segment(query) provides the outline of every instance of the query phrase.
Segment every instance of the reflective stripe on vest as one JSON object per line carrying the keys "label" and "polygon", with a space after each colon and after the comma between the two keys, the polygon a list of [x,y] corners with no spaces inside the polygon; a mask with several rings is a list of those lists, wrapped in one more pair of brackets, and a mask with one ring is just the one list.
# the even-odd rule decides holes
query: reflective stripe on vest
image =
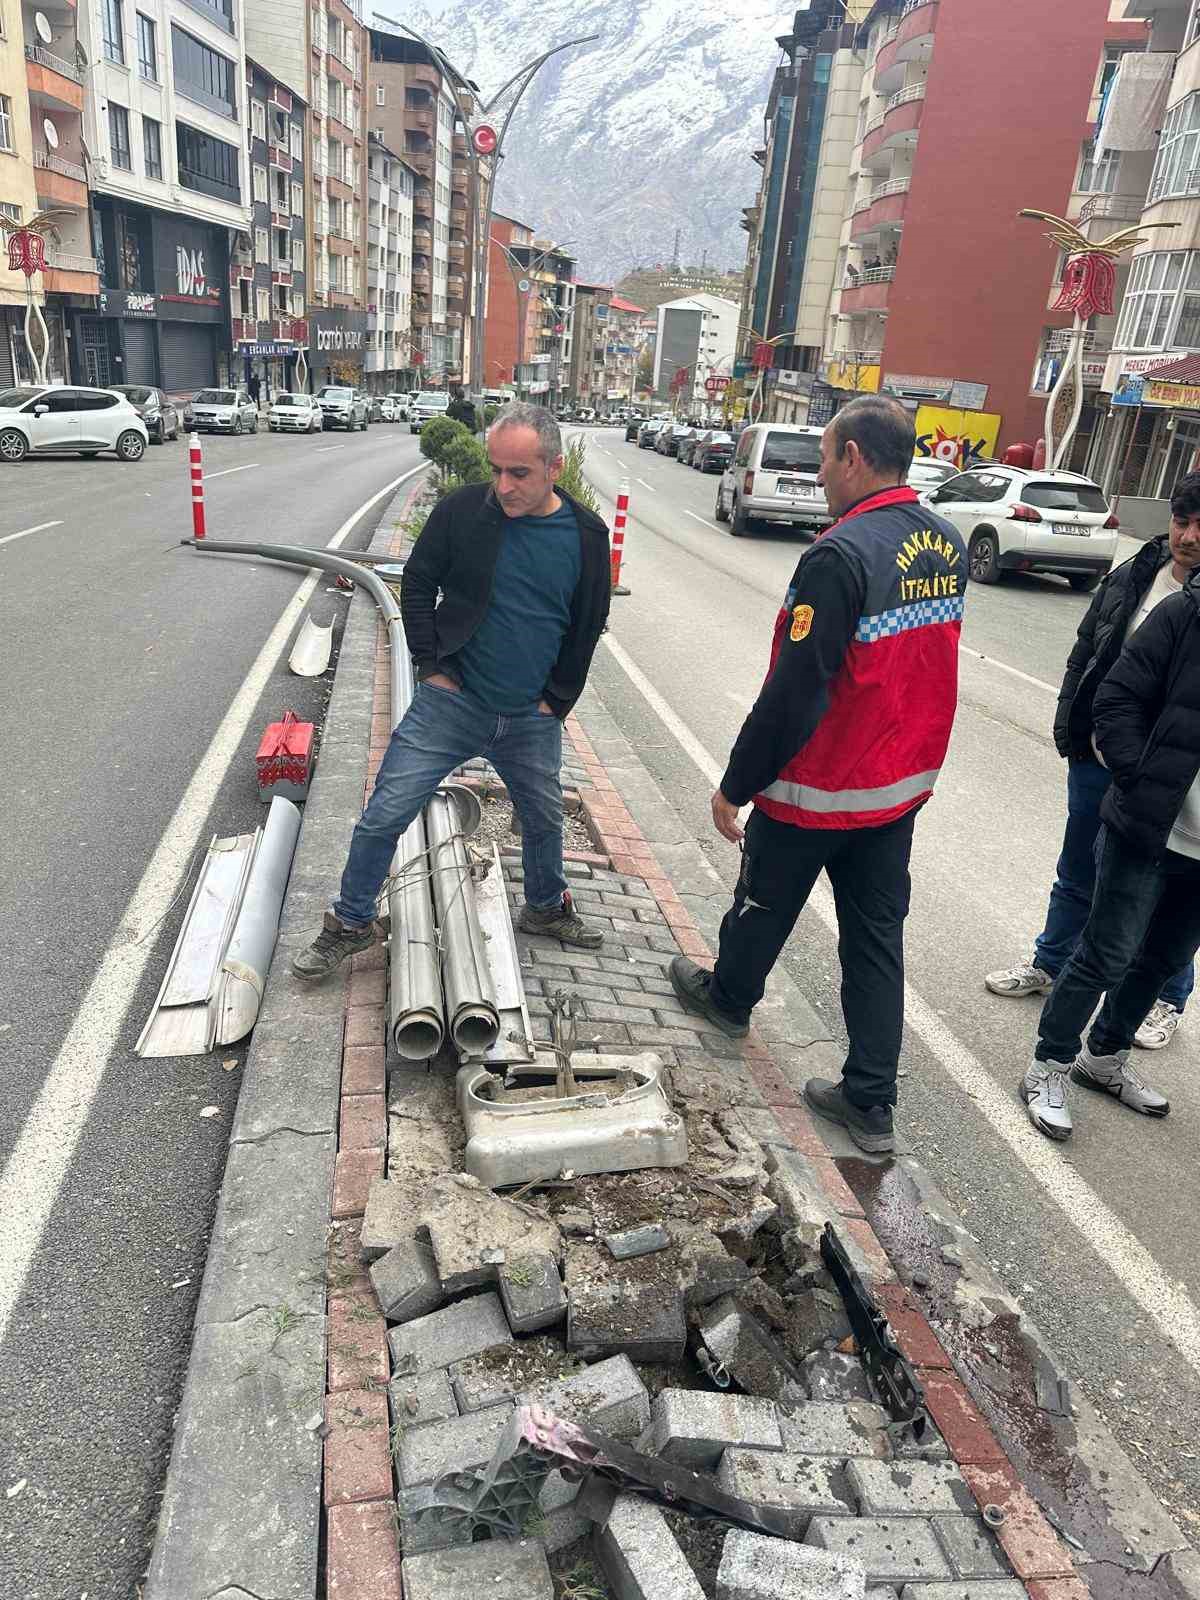
{"label": "reflective stripe on vest", "polygon": [[940,767],[913,775],[884,787],[835,791],[827,791],[778,778],[761,792],[762,798],[808,811],[822,813],[883,811],[919,797],[933,788],[940,772]]}

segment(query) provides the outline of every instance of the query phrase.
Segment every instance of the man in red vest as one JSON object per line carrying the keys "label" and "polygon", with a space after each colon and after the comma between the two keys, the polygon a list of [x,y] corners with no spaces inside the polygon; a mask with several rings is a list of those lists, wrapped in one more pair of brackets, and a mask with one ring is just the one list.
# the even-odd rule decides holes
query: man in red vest
{"label": "man in red vest", "polygon": [[[967,577],[966,553],[956,529],[921,504],[906,480],[916,442],[912,418],[895,400],[866,395],[844,408],[823,432],[821,479],[835,522],[801,559],[776,621],[768,676],[736,742],[711,810],[719,833],[744,847],[733,903],[721,925],[719,958],[712,974],[681,956],[671,964],[671,981],[684,1006],[732,1038],[746,1035],[752,1011],[821,870],[830,878],[838,913],[843,1011],[850,1044],[840,1082],[811,1078],[804,1092],[813,1111],[845,1127],[860,1149],[890,1151],[903,1018],[903,923],[909,907],[909,861],[916,812],[929,799],[945,756],[956,708],[958,647]],[[751,800],[754,807],[743,836],[737,813]]]}

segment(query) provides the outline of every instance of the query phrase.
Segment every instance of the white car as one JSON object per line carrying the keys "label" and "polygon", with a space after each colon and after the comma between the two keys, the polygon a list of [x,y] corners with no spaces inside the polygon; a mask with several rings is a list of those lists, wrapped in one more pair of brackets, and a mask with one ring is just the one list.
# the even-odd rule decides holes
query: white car
{"label": "white car", "polygon": [[144,456],[148,438],[146,426],[128,398],[108,390],[68,386],[50,387],[23,386],[0,391],[0,462],[17,463],[29,455],[76,454],[90,459],[103,451],[113,451],[123,462],[137,462]]}
{"label": "white car", "polygon": [[387,399],[392,402],[394,413],[394,421],[408,421],[410,410],[410,400],[408,394],[396,392],[388,395]]}
{"label": "white car", "polygon": [[397,410],[394,402],[390,396],[385,396],[378,399],[375,403],[378,407],[381,421],[389,423],[393,423],[398,420]]}
{"label": "white car", "polygon": [[988,462],[951,477],[941,487],[924,493],[920,500],[956,525],[968,547],[969,573],[974,582],[997,584],[1008,571],[1045,572],[1064,575],[1073,590],[1092,591],[1109,570],[1118,548],[1119,524],[1098,484],[1076,473],[1029,470]]}
{"label": "white car", "polygon": [[450,402],[448,391],[424,390],[415,395],[410,407],[410,433],[420,433],[422,425],[433,418],[447,415]]}
{"label": "white car", "polygon": [[315,397],[306,393],[287,392],[275,394],[267,419],[269,431],[286,431],[308,433],[318,433],[323,431],[323,416]]}
{"label": "white car", "polygon": [[212,388],[201,389],[192,399],[185,415],[185,424],[193,430],[231,433],[258,432],[259,410],[246,387],[224,389]]}

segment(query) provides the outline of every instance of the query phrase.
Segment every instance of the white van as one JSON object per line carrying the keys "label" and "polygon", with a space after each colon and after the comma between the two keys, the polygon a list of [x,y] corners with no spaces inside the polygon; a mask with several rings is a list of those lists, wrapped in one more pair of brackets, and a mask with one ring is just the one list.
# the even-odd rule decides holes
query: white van
{"label": "white van", "polygon": [[786,524],[811,530],[824,528],[835,520],[829,511],[823,488],[818,483],[822,428],[758,422],[746,428],[739,437],[734,457],[719,483],[714,514],[717,522],[729,522],[732,535],[740,538],[753,530],[754,524]]}

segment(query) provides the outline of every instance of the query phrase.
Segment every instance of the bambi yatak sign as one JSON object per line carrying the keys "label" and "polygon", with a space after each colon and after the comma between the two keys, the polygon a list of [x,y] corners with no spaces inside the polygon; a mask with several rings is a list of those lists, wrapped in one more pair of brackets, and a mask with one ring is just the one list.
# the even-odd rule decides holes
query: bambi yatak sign
{"label": "bambi yatak sign", "polygon": [[364,332],[337,328],[317,328],[315,349],[322,351],[331,351],[340,353],[346,351],[359,351],[363,348]]}

